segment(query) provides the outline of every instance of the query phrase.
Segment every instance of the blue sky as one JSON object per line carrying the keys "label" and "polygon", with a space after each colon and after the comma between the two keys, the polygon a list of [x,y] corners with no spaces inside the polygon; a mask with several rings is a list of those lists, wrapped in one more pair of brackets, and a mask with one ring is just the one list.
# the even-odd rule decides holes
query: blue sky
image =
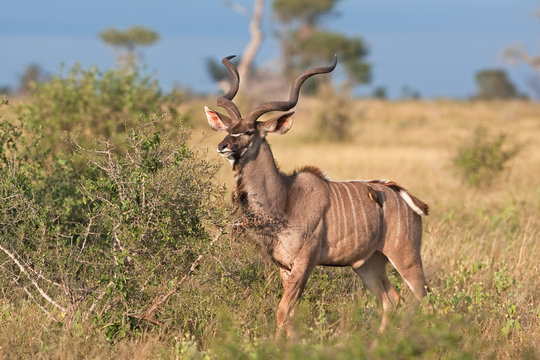
{"label": "blue sky", "polygon": [[[79,2],[71,0],[20,0],[2,3],[0,13],[0,85],[15,85],[28,64],[36,63],[49,73],[57,73],[61,62],[69,66],[80,60],[84,66],[96,65],[101,68],[114,67],[115,52],[98,38],[98,32],[112,26],[122,29],[135,25],[143,25],[156,31],[162,36],[158,44],[143,49],[145,60],[150,69],[155,70],[161,85],[166,91],[176,84],[200,91],[215,91],[216,87],[206,73],[204,63],[206,57],[220,58],[230,54],[240,54],[250,38],[247,32],[249,20],[230,9],[221,0],[155,0],[151,1],[125,0]],[[403,87],[408,86],[419,91],[423,97],[465,97],[475,93],[474,73],[480,69],[499,67],[506,68],[520,90],[525,91],[528,69],[524,66],[513,68],[502,61],[501,52],[510,44],[521,43],[531,52],[539,53],[540,21],[533,14],[540,9],[540,1],[526,0],[341,0],[336,8],[338,16],[326,19],[323,24],[328,28],[364,38],[371,50],[368,59],[373,65],[373,80],[371,85],[358,88],[360,93],[369,94],[374,86],[385,86],[391,96],[399,96]],[[258,64],[270,63],[279,57],[279,45],[272,34],[278,27],[271,19],[270,0],[268,0],[264,23],[265,40],[256,59]],[[252,9],[252,0],[237,0],[246,7]]]}

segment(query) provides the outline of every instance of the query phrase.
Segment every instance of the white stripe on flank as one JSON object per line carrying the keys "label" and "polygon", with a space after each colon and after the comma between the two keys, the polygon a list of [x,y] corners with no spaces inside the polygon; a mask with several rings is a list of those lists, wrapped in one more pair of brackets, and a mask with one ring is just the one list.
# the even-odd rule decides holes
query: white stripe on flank
{"label": "white stripe on flank", "polygon": [[[377,239],[379,240],[383,240],[381,237],[382,233],[382,229],[384,221],[384,210],[383,210],[382,214],[378,207],[377,206]],[[382,219],[383,221],[381,221],[381,216],[383,217]]]}
{"label": "white stripe on flank", "polygon": [[329,187],[331,191],[330,205],[332,217],[332,225],[334,232],[334,237],[338,240],[336,217],[335,212],[335,208],[337,204],[337,198],[336,200],[335,192],[331,185],[329,183]]}
{"label": "white stripe on flank", "polygon": [[[369,234],[367,216],[363,202],[359,192],[356,186],[352,186],[355,191],[357,196],[357,200],[360,205],[362,215],[363,215],[364,224],[365,236],[365,241],[368,241],[368,238]],[[378,220],[379,215],[377,213],[377,220],[379,223],[379,218]]]}
{"label": "white stripe on flank", "polygon": [[[385,233],[384,235],[384,239],[380,239],[385,241],[388,236],[388,222],[386,214],[386,207],[387,209],[388,200],[386,194],[383,189],[379,188],[379,192],[380,191],[384,194],[385,198],[383,202],[382,209],[383,209],[382,214],[382,222],[384,225]],[[384,226],[382,224],[378,224],[380,225],[379,232],[379,237],[381,237],[382,226]]]}
{"label": "white stripe on flank", "polygon": [[406,202],[417,214],[421,215],[425,215],[425,213],[417,206],[416,205],[410,196],[406,191],[402,189],[399,193],[400,195]]}
{"label": "white stripe on flank", "polygon": [[[344,227],[344,231],[343,236],[344,238],[347,234],[347,225],[345,209],[343,200],[341,194],[337,185],[337,183],[333,183],[336,184],[336,192],[339,198],[340,204],[341,204],[342,214],[343,214],[341,218],[338,215],[338,224],[342,225],[341,224],[341,221],[343,221]],[[338,227],[341,228],[341,227],[342,226]]]}
{"label": "white stripe on flank", "polygon": [[356,212],[355,210],[354,203],[353,199],[349,190],[346,184],[342,184],[345,188],[351,203],[351,208],[353,215],[354,224],[355,238],[355,248],[358,248],[358,243],[359,239],[358,236]]}
{"label": "white stripe on flank", "polygon": [[405,238],[407,242],[409,239],[409,223],[408,206],[405,206],[405,215],[406,229]]}
{"label": "white stripe on flank", "polygon": [[398,245],[400,239],[401,233],[401,222],[400,205],[399,200],[396,193],[393,189],[390,189],[390,190],[394,196],[397,206],[397,217],[398,225],[396,239],[396,245]]}
{"label": "white stripe on flank", "polygon": [[[340,238],[340,234],[339,221],[340,217],[339,208],[339,201],[335,190],[332,185],[332,181],[329,185],[332,192],[332,194],[335,199],[334,206],[335,204],[336,212],[336,217],[334,223],[333,222],[334,227],[334,231],[336,238],[336,242],[339,242]],[[332,214],[334,214],[333,211]]]}

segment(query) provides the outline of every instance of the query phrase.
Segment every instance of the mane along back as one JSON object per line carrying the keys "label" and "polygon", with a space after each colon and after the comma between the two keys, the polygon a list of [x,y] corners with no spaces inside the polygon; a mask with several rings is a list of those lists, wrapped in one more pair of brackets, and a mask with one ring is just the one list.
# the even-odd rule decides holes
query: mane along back
{"label": "mane along back", "polygon": [[330,181],[330,179],[326,172],[315,166],[307,165],[309,166],[304,166],[293,173],[295,174],[299,174],[297,173],[305,172],[313,174],[318,177],[326,181]]}

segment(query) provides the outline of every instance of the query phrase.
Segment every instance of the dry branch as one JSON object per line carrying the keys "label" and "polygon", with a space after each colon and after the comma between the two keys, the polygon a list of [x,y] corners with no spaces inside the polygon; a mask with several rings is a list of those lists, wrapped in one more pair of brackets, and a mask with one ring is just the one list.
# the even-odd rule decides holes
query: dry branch
{"label": "dry branch", "polygon": [[240,87],[243,88],[249,83],[249,72],[257,52],[259,49],[263,40],[263,34],[261,28],[261,24],[265,0],[255,0],[254,9],[249,27],[249,30],[251,38],[242,55],[238,68],[239,77],[244,81],[240,83]]}
{"label": "dry branch", "polygon": [[44,299],[48,302],[54,306],[59,310],[67,314],[67,309],[62,306],[55,301],[42,289],[34,278],[30,275],[26,269],[17,259],[14,255],[2,246],[0,244],[0,249],[16,264],[22,273],[26,275],[33,285]]}

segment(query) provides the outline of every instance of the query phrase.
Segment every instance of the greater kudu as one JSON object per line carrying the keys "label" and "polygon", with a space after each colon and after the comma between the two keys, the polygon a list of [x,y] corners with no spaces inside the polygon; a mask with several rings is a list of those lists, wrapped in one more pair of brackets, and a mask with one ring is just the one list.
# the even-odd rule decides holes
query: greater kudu
{"label": "greater kudu", "polygon": [[[426,296],[426,285],[420,253],[422,232],[421,215],[428,215],[428,206],[394,182],[384,180],[366,181],[332,181],[320,169],[313,167],[305,167],[291,175],[282,174],[276,166],[271,149],[265,138],[268,133],[286,134],[293,122],[293,111],[282,114],[264,122],[258,121],[260,116],[271,111],[288,111],[296,105],[300,89],[304,81],[313,75],[331,72],[336,67],[337,57],[330,66],[310,69],[297,78],[291,90],[289,100],[269,102],[258,106],[243,118],[232,100],[238,91],[239,79],[237,70],[230,61],[231,57],[226,57],[222,61],[234,78],[229,92],[217,100],[218,105],[226,109],[230,117],[204,107],[211,129],[228,132],[216,151],[232,163],[236,186],[232,199],[240,205],[252,226],[260,236],[268,253],[279,269],[284,292],[277,313],[278,333],[287,323],[299,299],[310,274],[316,265],[339,266],[351,266],[360,276],[365,284],[382,303],[383,313],[380,330],[384,330],[388,323],[388,316],[396,307],[400,297],[389,282],[385,267],[389,259],[418,299]],[[287,336],[292,331],[287,324]]]}

